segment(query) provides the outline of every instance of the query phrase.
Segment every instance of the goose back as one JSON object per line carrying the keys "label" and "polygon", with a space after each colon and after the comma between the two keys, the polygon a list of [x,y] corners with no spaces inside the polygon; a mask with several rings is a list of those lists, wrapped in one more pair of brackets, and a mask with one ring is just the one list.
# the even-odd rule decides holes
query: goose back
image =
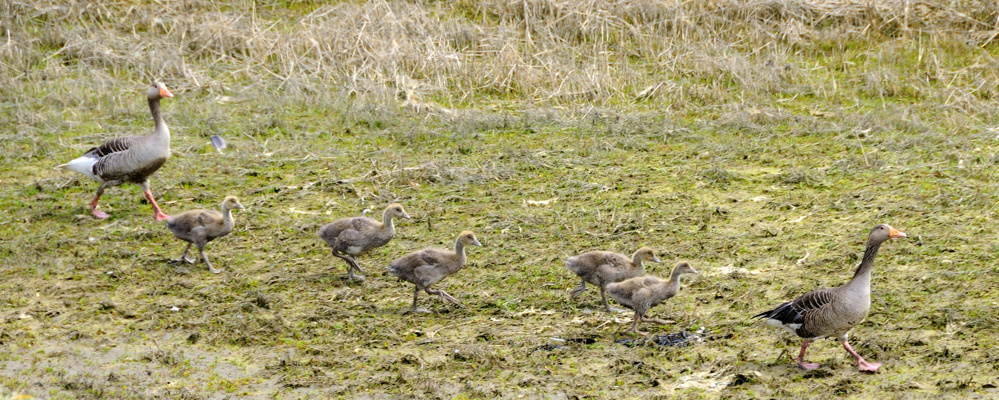
{"label": "goose back", "polygon": [[630,258],[622,254],[608,251],[592,251],[567,258],[565,262],[566,268],[581,278],[586,282],[601,287],[612,282],[616,282],[643,275],[645,271],[643,261],[650,261],[659,262],[652,249],[643,246]]}
{"label": "goose back", "polygon": [[385,245],[395,236],[393,217],[410,218],[399,203],[390,204],[383,214],[383,221],[379,221],[365,217],[352,217],[339,219],[322,227],[319,232],[319,237],[335,248],[334,250],[353,255],[359,254],[367,250]]}
{"label": "goose back", "polygon": [[220,237],[228,235],[234,227],[234,221],[231,214],[232,209],[243,209],[237,198],[230,196],[224,200],[221,207],[222,212],[201,209],[188,211],[171,216],[166,222],[167,228],[179,239],[192,243],[206,243]]}
{"label": "goose back", "polygon": [[619,282],[608,284],[606,289],[608,294],[618,302],[628,307],[642,315],[651,308],[673,297],[680,291],[680,276],[685,273],[698,273],[687,262],[680,262],[674,268],[669,279],[663,279],[649,275],[632,278]]}
{"label": "goose back", "polygon": [[473,232],[463,231],[455,242],[453,251],[439,248],[429,248],[410,253],[391,262],[388,268],[390,273],[419,287],[427,287],[460,270],[466,261],[465,246],[470,245],[481,246]]}

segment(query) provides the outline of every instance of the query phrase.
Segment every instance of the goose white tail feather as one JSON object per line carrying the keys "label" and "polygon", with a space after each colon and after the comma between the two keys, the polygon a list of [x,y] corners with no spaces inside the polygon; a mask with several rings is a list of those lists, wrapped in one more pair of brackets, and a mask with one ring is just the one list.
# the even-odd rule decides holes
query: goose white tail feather
{"label": "goose white tail feather", "polygon": [[94,174],[93,169],[94,164],[98,161],[98,159],[85,155],[58,166],[56,167],[66,169],[82,174],[95,181],[100,182],[102,181],[98,176]]}
{"label": "goose white tail feather", "polygon": [[790,331],[791,333],[795,333],[797,329],[803,325],[794,323],[786,324],[776,319],[768,319],[764,321],[768,325],[773,327],[780,328]]}

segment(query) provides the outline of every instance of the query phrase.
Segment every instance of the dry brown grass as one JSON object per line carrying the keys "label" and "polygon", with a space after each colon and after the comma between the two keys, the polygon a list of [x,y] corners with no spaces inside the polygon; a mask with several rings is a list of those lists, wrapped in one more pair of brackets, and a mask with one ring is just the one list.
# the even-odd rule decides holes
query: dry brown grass
{"label": "dry brown grass", "polygon": [[[499,99],[553,106],[604,105],[652,99],[677,107],[724,102],[753,102],[771,94],[834,96],[845,86],[859,85],[870,96],[941,96],[942,104],[966,109],[994,96],[998,69],[993,58],[957,69],[937,57],[933,48],[942,46],[992,47],[999,32],[999,16],[991,2],[817,1],[612,2],[603,0],[573,1],[533,1],[373,2],[321,5],[309,2],[273,3],[192,1],[137,5],[127,2],[4,1],[0,6],[5,41],[0,47],[0,61],[13,72],[0,78],[9,100],[33,103],[32,96],[51,95],[70,105],[118,93],[120,82],[144,83],[155,78],[218,98],[280,94],[282,98],[316,99],[329,102],[359,97],[447,116],[447,110]],[[812,57],[848,47],[866,47],[883,58],[844,74],[805,62]],[[908,64],[912,47],[918,48],[917,64],[900,67],[891,57]],[[68,81],[87,90],[73,93],[62,86]]]}

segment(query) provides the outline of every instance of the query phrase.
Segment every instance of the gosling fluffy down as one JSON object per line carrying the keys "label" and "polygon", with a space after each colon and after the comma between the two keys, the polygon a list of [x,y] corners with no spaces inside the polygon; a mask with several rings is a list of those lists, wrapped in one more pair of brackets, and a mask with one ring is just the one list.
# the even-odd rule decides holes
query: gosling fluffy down
{"label": "gosling fluffy down", "polygon": [[177,262],[184,261],[191,263],[195,261],[187,258],[187,254],[192,245],[196,245],[204,262],[212,273],[218,274],[222,270],[214,268],[208,259],[204,249],[207,243],[217,238],[228,235],[232,230],[234,223],[231,212],[234,209],[244,209],[244,207],[235,196],[227,196],[221,204],[221,213],[205,209],[187,211],[173,216],[167,219],[166,226],[176,238],[189,242]]}

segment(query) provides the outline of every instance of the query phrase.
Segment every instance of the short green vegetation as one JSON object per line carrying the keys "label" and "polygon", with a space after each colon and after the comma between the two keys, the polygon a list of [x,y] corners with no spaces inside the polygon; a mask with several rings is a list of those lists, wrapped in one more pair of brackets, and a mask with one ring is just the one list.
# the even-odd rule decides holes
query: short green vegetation
{"label": "short green vegetation", "polygon": [[[0,398],[626,398],[777,398],[994,397],[999,385],[999,280],[995,178],[999,162],[999,37],[994,2],[711,2],[498,0],[326,2],[303,1],[69,2],[29,0],[0,3]],[[111,137],[152,132],[143,91],[154,78],[165,82],[176,97],[162,101],[174,155],[151,181],[164,212],[216,207],[226,194],[243,201],[233,233],[210,244],[211,261],[225,272],[212,276],[202,264],[168,264],[185,246],[156,221],[136,185],[108,189],[100,204],[112,217],[96,221],[86,208],[98,185],[55,167]],[[647,268],[662,278],[677,260],[688,260],[702,275],[686,279],[680,294],[649,313],[677,323],[651,329],[656,333],[706,330],[706,340],[688,347],[621,346],[632,314],[607,315],[593,287],[571,302],[567,294],[579,281],[562,266],[565,258],[594,248],[629,253],[651,245],[665,262]],[[800,342],[748,317],[810,290],[844,283],[856,267],[869,229],[887,222],[910,236],[884,245],[875,264],[871,314],[851,334],[852,345],[868,359],[885,363],[878,375],[859,374],[837,341],[819,341],[808,352],[822,368],[806,373],[789,364]],[[448,306],[421,294],[430,315],[402,315],[412,302],[412,285],[392,278],[383,268],[396,257],[426,246],[449,247],[460,230],[472,229],[484,246],[470,248],[466,268],[438,284],[466,307]],[[401,202],[413,219],[397,221],[394,241],[358,258],[368,281],[346,282],[346,267],[316,235],[321,225],[345,216],[378,216],[388,203]],[[217,133],[230,143],[221,155],[207,141]]]}

